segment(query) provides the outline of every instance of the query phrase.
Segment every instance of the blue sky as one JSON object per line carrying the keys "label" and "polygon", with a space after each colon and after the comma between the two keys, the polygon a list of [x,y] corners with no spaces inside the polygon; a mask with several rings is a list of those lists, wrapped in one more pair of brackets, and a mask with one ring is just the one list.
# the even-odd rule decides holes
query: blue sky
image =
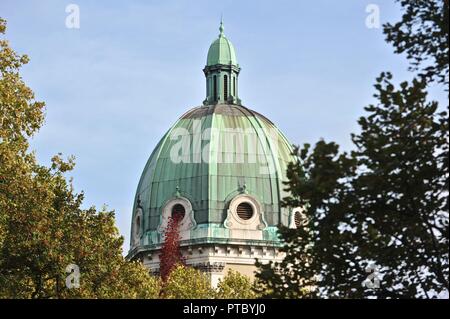
{"label": "blue sky", "polygon": [[[345,149],[351,149],[350,133],[358,130],[357,119],[364,114],[363,107],[372,102],[374,78],[382,71],[392,71],[396,81],[412,79],[405,57],[393,54],[393,48],[385,42],[381,29],[370,29],[365,26],[367,4],[379,5],[381,22],[396,21],[400,18],[399,6],[391,0],[315,1],[266,1],[262,0],[230,1],[121,1],[75,1],[37,0],[31,1],[1,0],[0,15],[8,21],[7,37],[15,50],[29,55],[32,61],[21,70],[26,83],[35,91],[37,99],[46,102],[46,123],[31,143],[41,163],[48,163],[51,156],[59,152],[76,157],[77,166],[71,174],[77,191],[85,190],[86,196],[85,205],[107,206],[115,210],[119,230],[126,240],[124,248],[128,250],[129,230],[134,195],[141,172],[151,152],[161,137],[180,115],[192,107],[200,105],[205,97],[203,69],[209,44],[216,38],[221,14],[224,18],[225,34],[234,44],[241,69],[239,90],[243,104],[267,116],[282,130],[293,144],[314,143],[319,139],[334,140]],[[66,7],[71,2],[80,7],[80,29],[69,29],[65,27]],[[444,101],[446,96],[439,86],[431,89],[432,98]]]}

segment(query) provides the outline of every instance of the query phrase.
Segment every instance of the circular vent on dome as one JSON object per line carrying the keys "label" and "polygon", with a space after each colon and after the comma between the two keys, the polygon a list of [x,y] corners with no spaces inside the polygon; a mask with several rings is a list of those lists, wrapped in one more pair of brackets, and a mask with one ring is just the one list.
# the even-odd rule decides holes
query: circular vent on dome
{"label": "circular vent on dome", "polygon": [[253,210],[252,206],[248,203],[244,202],[245,203],[240,203],[237,208],[237,214],[239,217],[240,218],[244,220],[249,220],[253,215]]}
{"label": "circular vent on dome", "polygon": [[296,213],[295,211],[294,220],[296,228],[299,228],[301,226],[302,222],[302,218],[301,213],[297,211]]}
{"label": "circular vent on dome", "polygon": [[177,204],[173,206],[172,211],[172,218],[177,218],[175,219],[182,220],[184,218],[185,214],[185,210],[184,206],[180,204]]}

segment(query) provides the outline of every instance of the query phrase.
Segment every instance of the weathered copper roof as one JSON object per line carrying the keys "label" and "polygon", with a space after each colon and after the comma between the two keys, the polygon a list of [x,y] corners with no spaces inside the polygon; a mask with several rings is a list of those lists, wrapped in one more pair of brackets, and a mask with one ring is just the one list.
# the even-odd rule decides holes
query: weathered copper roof
{"label": "weathered copper roof", "polygon": [[235,50],[230,40],[225,37],[223,32],[224,30],[223,23],[221,22],[219,30],[220,30],[219,36],[211,45],[208,51],[207,58],[207,66],[218,65],[216,64],[231,65],[238,65]]}
{"label": "weathered copper roof", "polygon": [[[148,237],[147,243],[156,244],[161,240],[156,231],[160,221],[161,209],[167,201],[174,198],[178,189],[181,196],[188,198],[193,206],[194,214],[198,227],[191,231],[191,238],[198,238],[202,225],[214,225],[219,233],[225,219],[229,201],[240,192],[240,188],[244,185],[247,192],[258,200],[263,206],[265,218],[269,226],[275,226],[279,223],[288,224],[288,212],[281,208],[280,201],[286,195],[282,181],[286,179],[285,173],[288,163],[293,160],[291,145],[271,121],[262,115],[243,106],[219,104],[193,108],[180,117],[164,136],[155,148],[144,169],[136,192],[135,209],[139,198],[143,212],[144,232]],[[194,138],[195,124],[200,126],[204,139],[200,140],[201,150],[209,155],[209,162],[202,161],[193,162],[194,153],[198,153],[191,142],[189,152],[190,162],[174,163],[170,152],[181,139],[172,137],[174,133],[181,131],[190,138]],[[244,145],[236,146],[230,150],[220,140],[231,130],[246,132],[256,139],[244,139]],[[244,159],[242,163],[236,160],[230,163],[216,160],[227,156]],[[253,140],[261,151],[256,164],[249,159],[255,156]],[[265,165],[273,165],[274,170],[266,173],[261,169]],[[268,239],[274,240],[273,234],[267,234]]]}

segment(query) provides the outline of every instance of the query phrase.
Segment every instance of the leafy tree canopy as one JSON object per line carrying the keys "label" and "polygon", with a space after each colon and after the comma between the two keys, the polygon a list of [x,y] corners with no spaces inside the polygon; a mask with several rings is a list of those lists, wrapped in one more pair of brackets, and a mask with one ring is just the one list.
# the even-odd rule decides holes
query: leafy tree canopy
{"label": "leafy tree canopy", "polygon": [[[74,157],[64,161],[60,154],[53,157],[51,167],[39,165],[33,153],[29,151],[28,139],[38,131],[44,120],[44,103],[35,100],[33,91],[24,83],[20,75],[20,68],[28,62],[28,57],[14,52],[5,39],[0,39],[0,297],[5,298],[150,298],[158,296],[159,284],[141,264],[127,261],[122,257],[122,248],[123,239],[118,233],[114,219],[114,212],[103,209],[98,211],[93,207],[82,210],[83,193],[76,194],[70,181],[64,175],[74,168]],[[66,268],[73,264],[77,265],[80,273],[79,288],[65,284],[72,274],[66,272]],[[0,18],[0,35],[6,32],[6,21]]]}
{"label": "leafy tree canopy", "polygon": [[384,32],[386,36],[386,41],[394,46],[396,53],[406,53],[407,58],[411,61],[411,69],[420,71],[419,75],[426,80],[436,80],[447,85],[449,80],[448,76],[449,72],[449,48],[448,44],[449,24],[449,0],[397,0],[401,5],[404,10],[402,18],[399,22],[393,24],[389,23],[384,25]]}
{"label": "leafy tree canopy", "polygon": [[367,297],[394,298],[435,297],[449,292],[449,132],[447,108],[442,111],[437,102],[427,100],[426,88],[430,81],[437,80],[448,84],[448,1],[401,0],[401,4],[406,12],[399,23],[385,25],[386,39],[394,44],[397,53],[406,52],[419,72],[419,78],[395,86],[390,73],[384,72],[375,80],[376,103],[365,108],[366,114],[359,119],[360,133],[351,135],[355,150],[349,154],[340,152],[337,143],[319,141],[312,150],[308,143],[294,151],[299,160],[288,165],[286,188],[292,195],[283,200],[285,207],[303,207],[305,215],[305,225],[296,230],[281,227],[280,235],[286,244],[282,250],[286,255],[282,263],[258,264],[259,291],[264,297],[283,298],[354,298]]}

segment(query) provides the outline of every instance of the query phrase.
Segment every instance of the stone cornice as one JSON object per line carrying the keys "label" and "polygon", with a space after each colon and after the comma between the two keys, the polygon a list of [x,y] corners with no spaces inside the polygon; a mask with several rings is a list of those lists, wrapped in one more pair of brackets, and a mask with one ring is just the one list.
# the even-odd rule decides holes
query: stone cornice
{"label": "stone cornice", "polygon": [[[231,239],[218,238],[210,237],[208,238],[203,238],[180,241],[180,247],[183,248],[191,246],[213,246],[218,244],[222,244],[236,246],[253,246],[273,248],[279,248],[283,246],[283,243],[279,241],[255,240],[234,239],[230,240]],[[141,252],[145,252],[159,250],[162,246],[162,244],[150,244],[152,245],[147,245],[136,247],[129,251],[126,257],[128,259],[132,259]]]}

